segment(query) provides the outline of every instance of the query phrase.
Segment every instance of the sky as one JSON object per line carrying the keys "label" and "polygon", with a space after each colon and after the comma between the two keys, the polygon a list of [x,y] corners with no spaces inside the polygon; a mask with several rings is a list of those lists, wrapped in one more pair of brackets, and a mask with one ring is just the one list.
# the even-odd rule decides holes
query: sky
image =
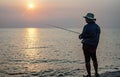
{"label": "sky", "polygon": [[[95,14],[95,18],[98,20],[96,22],[103,27],[120,28],[119,17],[120,19],[120,7],[119,9],[120,0],[0,0],[0,27],[46,27],[48,26],[43,26],[43,24],[48,24],[59,25],[65,27],[83,27],[84,24],[86,24],[84,19],[83,16],[90,12]],[[34,7],[32,8],[31,8],[28,6],[32,3]]]}

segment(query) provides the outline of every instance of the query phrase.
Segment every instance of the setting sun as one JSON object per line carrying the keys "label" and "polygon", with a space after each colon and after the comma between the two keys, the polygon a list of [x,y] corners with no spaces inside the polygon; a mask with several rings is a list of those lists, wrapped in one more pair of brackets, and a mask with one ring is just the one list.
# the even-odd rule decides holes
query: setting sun
{"label": "setting sun", "polygon": [[29,3],[28,6],[29,9],[32,9],[36,6],[32,3]]}

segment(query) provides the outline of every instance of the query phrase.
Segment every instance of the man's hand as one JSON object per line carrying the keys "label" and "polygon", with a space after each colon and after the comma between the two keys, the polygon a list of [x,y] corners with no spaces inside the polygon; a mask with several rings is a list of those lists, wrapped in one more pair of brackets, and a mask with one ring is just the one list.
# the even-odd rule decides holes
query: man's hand
{"label": "man's hand", "polygon": [[80,41],[82,39],[82,35],[80,33],[79,37]]}

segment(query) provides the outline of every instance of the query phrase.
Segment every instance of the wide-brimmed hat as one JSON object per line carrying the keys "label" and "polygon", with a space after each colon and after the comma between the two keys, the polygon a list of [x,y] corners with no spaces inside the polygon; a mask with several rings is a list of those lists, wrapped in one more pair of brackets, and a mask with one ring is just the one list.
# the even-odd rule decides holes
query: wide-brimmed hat
{"label": "wide-brimmed hat", "polygon": [[92,20],[96,20],[96,18],[94,18],[94,14],[92,13],[87,13],[87,15],[82,17],[90,19]]}

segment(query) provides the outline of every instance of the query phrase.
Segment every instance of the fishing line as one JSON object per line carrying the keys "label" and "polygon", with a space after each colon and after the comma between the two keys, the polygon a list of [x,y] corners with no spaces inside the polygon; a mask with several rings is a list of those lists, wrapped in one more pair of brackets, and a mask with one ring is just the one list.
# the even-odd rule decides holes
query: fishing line
{"label": "fishing line", "polygon": [[61,27],[55,25],[49,24],[44,24],[52,27],[54,27],[60,29],[71,32],[77,34],[81,34],[81,33],[71,30]]}

